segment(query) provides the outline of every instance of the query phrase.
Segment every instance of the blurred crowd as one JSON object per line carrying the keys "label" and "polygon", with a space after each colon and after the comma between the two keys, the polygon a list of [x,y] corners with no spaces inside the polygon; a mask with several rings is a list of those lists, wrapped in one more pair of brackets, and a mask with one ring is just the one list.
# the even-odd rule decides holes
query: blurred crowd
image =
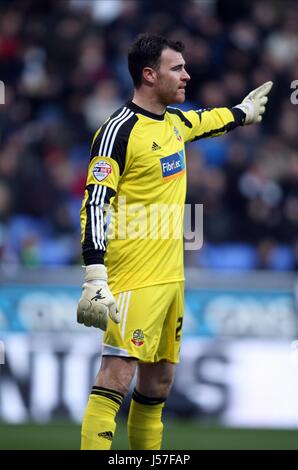
{"label": "blurred crowd", "polygon": [[191,79],[183,109],[237,105],[250,90],[271,79],[274,83],[263,124],[238,129],[223,137],[198,141],[188,145],[188,203],[204,205],[204,244],[202,250],[185,252],[187,265],[218,269],[225,268],[291,270],[298,268],[298,106],[290,96],[296,91],[290,86],[298,77],[298,6],[296,2],[275,1],[197,0],[148,1],[134,0],[0,0],[0,79],[5,85],[5,104],[0,104],[0,262],[27,266],[77,264],[81,263],[79,212],[84,189],[91,140],[94,132],[110,114],[131,97],[132,83],[127,70],[127,49],[138,33],[148,31],[181,40],[186,44],[185,58]]}

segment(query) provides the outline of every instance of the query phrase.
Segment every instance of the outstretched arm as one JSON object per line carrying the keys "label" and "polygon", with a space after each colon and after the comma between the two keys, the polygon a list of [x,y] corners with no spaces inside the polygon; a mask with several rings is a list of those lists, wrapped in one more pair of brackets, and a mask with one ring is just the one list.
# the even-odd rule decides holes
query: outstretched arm
{"label": "outstretched arm", "polygon": [[185,142],[196,140],[209,137],[214,137],[225,134],[240,125],[244,125],[261,122],[263,113],[265,112],[265,106],[268,100],[267,96],[274,84],[270,81],[265,83],[250,93],[244,99],[240,104],[231,108],[223,107],[209,109],[201,109],[184,112],[176,108],[168,108],[168,112],[175,114],[180,117],[180,129],[183,134]]}

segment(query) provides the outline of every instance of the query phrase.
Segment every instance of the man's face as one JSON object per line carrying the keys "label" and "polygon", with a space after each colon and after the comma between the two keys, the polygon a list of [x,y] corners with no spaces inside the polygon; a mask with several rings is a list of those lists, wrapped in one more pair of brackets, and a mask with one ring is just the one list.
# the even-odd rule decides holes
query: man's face
{"label": "man's face", "polygon": [[167,48],[162,51],[159,68],[156,71],[156,80],[154,85],[157,96],[160,102],[165,105],[177,103],[183,103],[185,100],[185,90],[187,83],[190,79],[190,77],[185,69],[185,63],[182,54],[171,49]]}

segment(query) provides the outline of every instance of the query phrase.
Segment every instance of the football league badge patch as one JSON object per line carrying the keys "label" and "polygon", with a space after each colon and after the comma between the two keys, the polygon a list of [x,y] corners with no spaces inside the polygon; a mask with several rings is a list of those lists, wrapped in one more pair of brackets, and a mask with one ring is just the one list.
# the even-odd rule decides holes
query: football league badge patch
{"label": "football league badge patch", "polygon": [[95,179],[101,182],[102,181],[107,178],[112,171],[112,168],[110,164],[103,160],[98,162],[94,165],[93,171],[93,175]]}

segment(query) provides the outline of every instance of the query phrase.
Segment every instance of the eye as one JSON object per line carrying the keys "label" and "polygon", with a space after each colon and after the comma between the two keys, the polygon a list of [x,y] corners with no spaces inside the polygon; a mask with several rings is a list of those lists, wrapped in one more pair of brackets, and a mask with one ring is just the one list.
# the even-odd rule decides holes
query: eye
{"label": "eye", "polygon": [[174,67],[170,70],[176,71],[178,71],[182,70],[183,66],[182,65],[179,65]]}

